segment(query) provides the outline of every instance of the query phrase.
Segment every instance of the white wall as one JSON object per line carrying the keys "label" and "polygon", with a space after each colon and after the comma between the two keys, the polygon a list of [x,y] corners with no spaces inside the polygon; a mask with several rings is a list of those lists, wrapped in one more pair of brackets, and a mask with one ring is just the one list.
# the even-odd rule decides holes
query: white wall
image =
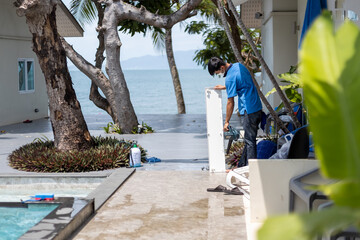
{"label": "white wall", "polygon": [[[297,21],[297,0],[264,0],[263,3],[264,16],[262,30],[262,52],[264,58],[275,77],[281,73],[287,72],[290,68],[291,65],[297,64],[297,33],[296,29]],[[263,69],[262,75],[264,81],[263,92],[266,93],[272,89],[273,85]],[[268,97],[269,103],[274,107],[278,106],[281,101],[277,94],[273,94]],[[276,78],[279,84],[283,84]]]}
{"label": "white wall", "polygon": [[[33,120],[48,116],[48,109],[46,88],[45,81],[35,54],[32,50],[31,35],[25,22],[25,18],[17,16],[11,1],[1,1],[0,4],[0,126],[23,121],[27,119]],[[34,59],[35,69],[35,92],[23,94],[18,91],[18,58],[30,58]],[[36,107],[40,112],[34,112]]]}

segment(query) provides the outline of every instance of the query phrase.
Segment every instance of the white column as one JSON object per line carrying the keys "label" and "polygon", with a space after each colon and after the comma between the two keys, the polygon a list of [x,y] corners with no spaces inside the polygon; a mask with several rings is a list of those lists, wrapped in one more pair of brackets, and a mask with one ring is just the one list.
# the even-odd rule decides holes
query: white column
{"label": "white column", "polygon": [[212,88],[205,88],[206,104],[206,109],[207,131],[208,144],[209,160],[209,172],[225,172],[225,154],[224,147],[223,124],[222,101],[222,94],[221,90],[215,90]]}

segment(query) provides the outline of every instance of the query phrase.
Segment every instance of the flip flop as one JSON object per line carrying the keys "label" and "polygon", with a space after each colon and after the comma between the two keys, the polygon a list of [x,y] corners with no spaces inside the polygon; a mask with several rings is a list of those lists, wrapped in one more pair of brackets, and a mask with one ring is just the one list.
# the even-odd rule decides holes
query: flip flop
{"label": "flip flop", "polygon": [[238,187],[236,187],[230,190],[226,189],[223,191],[227,194],[238,195],[243,195],[244,193],[240,191]]}
{"label": "flip flop", "polygon": [[215,188],[207,188],[207,191],[210,192],[223,192],[228,189],[225,188],[227,187],[225,187],[221,185],[220,185]]}

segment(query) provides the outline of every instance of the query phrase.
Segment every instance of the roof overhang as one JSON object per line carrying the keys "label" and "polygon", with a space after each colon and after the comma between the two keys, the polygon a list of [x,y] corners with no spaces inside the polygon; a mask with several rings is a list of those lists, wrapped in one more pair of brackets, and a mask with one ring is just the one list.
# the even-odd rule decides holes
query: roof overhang
{"label": "roof overhang", "polygon": [[70,12],[68,9],[61,0],[58,3],[56,11],[56,18],[57,26],[59,34],[63,37],[83,37],[83,33],[84,31],[80,25]]}

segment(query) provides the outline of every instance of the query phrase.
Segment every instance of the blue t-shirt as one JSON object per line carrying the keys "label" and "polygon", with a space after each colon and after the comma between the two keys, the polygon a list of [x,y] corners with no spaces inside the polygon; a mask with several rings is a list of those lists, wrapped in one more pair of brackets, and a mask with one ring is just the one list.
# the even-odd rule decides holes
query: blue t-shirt
{"label": "blue t-shirt", "polygon": [[234,63],[227,69],[225,83],[228,99],[233,97],[238,96],[238,104],[239,112],[242,116],[246,111],[248,115],[249,114],[256,112],[262,109],[262,105],[256,88],[253,82],[250,74],[246,67],[239,63]]}

